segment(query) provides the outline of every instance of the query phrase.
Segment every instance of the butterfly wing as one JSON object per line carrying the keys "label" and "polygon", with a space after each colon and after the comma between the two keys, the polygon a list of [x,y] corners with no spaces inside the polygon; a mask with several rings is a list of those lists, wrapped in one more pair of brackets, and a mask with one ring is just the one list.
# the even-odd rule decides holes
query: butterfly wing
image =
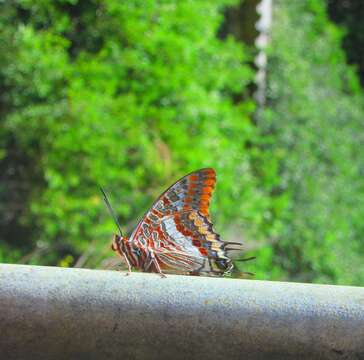
{"label": "butterfly wing", "polygon": [[214,170],[210,168],[205,168],[187,175],[175,183],[160,196],[145,215],[136,228],[130,239],[139,243],[153,250],[160,265],[163,268],[189,272],[223,273],[232,269],[231,260],[226,256],[225,247],[227,243],[220,240],[220,236],[214,232],[209,214],[209,204],[216,181],[216,175]]}
{"label": "butterfly wing", "polygon": [[156,210],[163,213],[165,215],[172,213],[191,210],[195,210],[201,212],[204,216],[209,216],[208,208],[211,197],[216,181],[216,174],[213,168],[206,168],[194,172],[187,175],[178,181],[165,191],[153,205],[151,211]]}
{"label": "butterfly wing", "polygon": [[[225,247],[227,243],[220,240],[220,236],[213,230],[213,226],[209,219],[198,211],[193,210],[189,211],[176,212],[171,216],[162,219],[161,223],[164,245],[157,253],[159,260],[169,267],[179,268],[186,271],[186,267],[189,267],[188,271],[196,273],[202,272],[207,273],[221,274],[230,270],[232,266],[230,258],[226,256]],[[170,253],[164,251],[167,247]]]}

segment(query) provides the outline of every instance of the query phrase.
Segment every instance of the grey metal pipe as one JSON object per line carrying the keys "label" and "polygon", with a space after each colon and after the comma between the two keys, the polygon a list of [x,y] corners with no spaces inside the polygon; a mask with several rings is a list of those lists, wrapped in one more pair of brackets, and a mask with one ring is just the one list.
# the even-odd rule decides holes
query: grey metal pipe
{"label": "grey metal pipe", "polygon": [[213,278],[178,276],[169,275],[165,280],[154,274],[143,274],[137,273],[127,276],[120,272],[13,265],[2,264],[0,268],[0,359],[221,359],[364,359],[364,288]]}

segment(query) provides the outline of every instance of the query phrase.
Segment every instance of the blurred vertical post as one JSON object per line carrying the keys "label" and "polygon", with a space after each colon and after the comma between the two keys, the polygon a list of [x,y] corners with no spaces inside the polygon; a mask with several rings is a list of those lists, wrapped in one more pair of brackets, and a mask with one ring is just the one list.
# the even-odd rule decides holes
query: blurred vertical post
{"label": "blurred vertical post", "polygon": [[267,59],[266,48],[269,42],[269,34],[271,26],[272,20],[272,0],[261,0],[257,6],[256,10],[259,15],[259,19],[256,24],[256,28],[259,34],[255,41],[255,45],[258,50],[258,53],[255,59],[255,64],[257,68],[256,81],[257,88],[255,94],[255,98],[259,106],[259,107],[263,107],[265,103],[266,97],[266,77]]}
{"label": "blurred vertical post", "polygon": [[271,24],[272,22],[273,0],[244,0],[238,6],[227,9],[225,16],[226,19],[219,35],[224,38],[230,33],[238,40],[255,50],[254,55],[253,66],[255,66],[257,72],[254,84],[250,87],[250,91],[258,103],[258,110],[264,106],[266,98],[266,84],[267,58],[266,49],[269,42]]}

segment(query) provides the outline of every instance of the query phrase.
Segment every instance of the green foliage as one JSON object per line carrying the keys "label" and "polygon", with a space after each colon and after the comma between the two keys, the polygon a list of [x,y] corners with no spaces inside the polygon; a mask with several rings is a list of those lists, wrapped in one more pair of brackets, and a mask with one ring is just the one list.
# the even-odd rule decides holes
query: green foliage
{"label": "green foliage", "polygon": [[[219,40],[216,35],[223,20],[222,9],[232,1],[145,1],[84,1],[20,1],[5,4],[2,14],[2,27],[7,30],[4,46],[6,55],[0,71],[7,89],[1,100],[4,105],[2,138],[6,153],[2,168],[17,167],[18,162],[11,161],[11,151],[16,151],[24,163],[31,164],[17,180],[18,188],[24,188],[20,216],[6,208],[15,226],[27,230],[21,244],[16,243],[17,233],[8,238],[2,233],[2,241],[27,253],[37,243],[39,250],[29,261],[45,264],[71,265],[85,249],[93,249],[87,266],[96,266],[109,250],[109,239],[114,226],[106,211],[99,192],[99,183],[108,190],[121,221],[129,231],[158,194],[184,173],[209,165],[216,169],[219,177],[217,192],[213,205],[218,230],[224,235],[223,226],[250,224],[251,233],[261,234],[273,224],[264,221],[270,211],[269,185],[263,188],[252,167],[264,157],[257,151],[257,132],[250,119],[254,106],[252,100],[234,101],[237,96],[241,97],[253,76],[243,46],[230,38]],[[19,260],[19,255],[8,253],[7,261]],[[4,204],[11,205],[15,197],[9,196]]]}
{"label": "green foliage", "polygon": [[272,137],[271,154],[281,158],[280,165],[281,182],[276,191],[290,194],[289,206],[283,215],[285,226],[280,229],[278,240],[273,246],[273,266],[285,271],[286,277],[294,280],[354,284],[364,284],[364,243],[362,237],[363,232],[364,200],[363,194],[364,184],[363,119],[364,115],[363,96],[353,70],[346,65],[341,45],[342,32],[328,20],[323,1],[281,1],[277,3],[269,63],[269,105],[261,120],[262,129]]}
{"label": "green foliage", "polygon": [[110,254],[110,235],[115,229],[100,196],[99,185],[105,187],[125,229],[130,232],[138,219],[163,190],[182,175],[198,168],[212,166],[218,171],[218,183],[212,206],[217,231],[227,240],[244,239],[257,261],[248,263],[237,261],[237,269],[255,272],[257,278],[353,284],[364,284],[364,244],[362,239],[364,210],[363,93],[353,69],[347,65],[341,46],[343,33],[328,20],[324,1],[310,0],[275,1],[274,24],[268,66],[268,101],[266,109],[252,121],[255,105],[247,89],[254,77],[248,49],[231,37],[219,39],[224,9],[238,1],[224,0],[162,0],[131,1],[108,0],[76,0],[40,1],[19,0],[2,3],[0,15],[1,44],[0,143],[0,261],[65,266],[80,265],[97,268]]}

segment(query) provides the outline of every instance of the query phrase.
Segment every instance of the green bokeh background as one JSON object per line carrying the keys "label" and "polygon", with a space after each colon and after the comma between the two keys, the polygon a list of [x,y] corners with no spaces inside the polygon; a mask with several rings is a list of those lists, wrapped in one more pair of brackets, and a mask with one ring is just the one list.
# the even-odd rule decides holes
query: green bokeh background
{"label": "green bokeh background", "polygon": [[362,69],[357,59],[364,39],[354,35],[363,28],[355,7],[360,1],[348,1],[354,7],[342,9],[340,1],[307,0],[275,1],[268,57],[266,105],[259,109],[253,96],[256,70],[252,64],[256,50],[243,37],[228,31],[229,15],[241,7],[239,1],[223,0],[128,0],[42,0],[36,1],[19,0],[0,3],[0,27],[2,38],[0,45],[0,213],[0,262],[106,268],[112,255],[110,239],[115,227],[106,210],[99,192],[99,184],[107,189],[125,230],[130,233],[140,217],[163,190],[180,177],[201,167],[214,167],[218,173],[218,182],[211,208],[216,231],[227,241],[244,241],[247,256],[258,256],[256,261],[248,263],[236,262],[236,269],[255,272],[257,279],[364,285],[364,162],[363,139],[364,100],[360,76]]}

